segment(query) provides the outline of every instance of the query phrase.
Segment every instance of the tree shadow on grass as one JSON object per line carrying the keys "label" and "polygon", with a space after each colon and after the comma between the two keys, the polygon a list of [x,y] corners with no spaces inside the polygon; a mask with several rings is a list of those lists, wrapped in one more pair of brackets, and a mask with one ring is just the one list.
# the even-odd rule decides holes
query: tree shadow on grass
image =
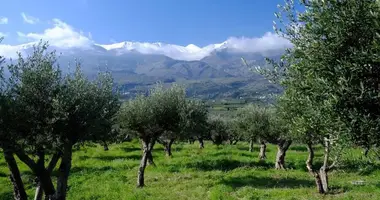
{"label": "tree shadow on grass", "polygon": [[[253,158],[257,158],[259,156],[259,152],[258,151],[254,152],[235,152],[232,154],[231,153],[230,151],[220,151],[218,152],[210,154],[214,157],[229,155],[234,155],[243,156]],[[266,151],[269,152],[271,151]]]}
{"label": "tree shadow on grass", "polygon": [[0,172],[0,177],[7,177],[8,175],[2,172]]}
{"label": "tree shadow on grass", "polygon": [[277,179],[269,177],[257,177],[250,175],[249,176],[239,177],[234,177],[223,179],[221,182],[221,184],[227,185],[232,187],[236,189],[241,187],[250,186],[256,188],[291,188],[308,187],[312,187],[315,185],[314,181],[304,179],[288,178],[281,178]]}
{"label": "tree shadow on grass", "polygon": [[303,152],[307,152],[308,151],[306,147],[307,146],[295,145],[294,146],[290,146],[289,149],[289,150]]}
{"label": "tree shadow on grass", "polygon": [[201,160],[193,162],[187,163],[185,165],[186,168],[191,168],[203,171],[214,171],[212,170],[230,171],[238,168],[251,167],[263,168],[267,169],[271,168],[275,165],[274,164],[269,162],[259,162],[261,161],[255,162],[245,162],[236,160],[228,159],[211,160],[205,159],[207,160]]}
{"label": "tree shadow on grass", "polygon": [[[245,147],[239,146],[238,145],[237,149],[249,152],[249,146],[243,146]],[[253,148],[253,152],[250,153],[254,153],[257,152],[257,154],[260,150],[261,149],[257,146],[254,146]]]}
{"label": "tree shadow on grass", "polygon": [[11,192],[2,192],[4,193],[0,193],[0,199],[3,200],[9,200],[14,199],[13,193]]}
{"label": "tree shadow on grass", "polygon": [[112,161],[121,159],[122,160],[126,159],[137,160],[141,159],[141,155],[133,155],[117,156],[112,156],[105,155],[101,156],[96,156],[92,157],[86,156],[82,156],[78,157],[82,160],[83,158],[83,160],[88,159],[95,159],[105,161]]}
{"label": "tree shadow on grass", "polygon": [[[72,167],[70,171],[70,174],[74,175],[75,174],[102,174],[108,171],[116,170],[115,168],[110,166],[94,167],[85,167],[81,166],[83,167]],[[59,174],[58,169],[57,169],[52,172],[52,176],[58,177]]]}
{"label": "tree shadow on grass", "polygon": [[[154,147],[153,151],[155,152],[159,152],[162,151],[163,152],[165,150],[163,146],[161,145],[157,146],[159,147]],[[172,146],[172,152],[177,152],[182,150],[184,148],[182,147],[178,147]]]}
{"label": "tree shadow on grass", "polygon": [[358,173],[359,175],[366,176],[370,175],[375,172],[380,170],[380,165],[379,163],[371,162],[367,160],[345,160],[340,163],[338,167],[338,170],[341,170],[345,172],[354,173]]}
{"label": "tree shadow on grass", "polygon": [[120,149],[126,152],[130,152],[139,151],[141,152],[142,151],[141,148],[135,147],[121,147]]}

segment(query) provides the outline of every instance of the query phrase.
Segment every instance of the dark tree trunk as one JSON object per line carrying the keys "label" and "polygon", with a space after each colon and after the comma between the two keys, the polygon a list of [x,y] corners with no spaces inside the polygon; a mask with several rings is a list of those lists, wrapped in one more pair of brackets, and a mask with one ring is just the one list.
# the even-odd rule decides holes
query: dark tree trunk
{"label": "dark tree trunk", "polygon": [[278,147],[277,155],[276,156],[275,169],[285,169],[285,160],[286,152],[290,146],[292,142],[293,141],[287,140],[282,140],[278,143],[277,147]]}
{"label": "dark tree trunk", "polygon": [[199,148],[202,149],[204,148],[204,143],[203,138],[198,138],[199,144]]}
{"label": "dark tree trunk", "polygon": [[239,140],[239,139],[235,140],[234,139],[233,145],[236,145]]}
{"label": "dark tree trunk", "polygon": [[371,147],[368,146],[364,147],[363,151],[363,155],[366,157],[368,157],[368,154],[370,150],[370,148]]}
{"label": "dark tree trunk", "polygon": [[144,187],[144,175],[145,169],[147,165],[149,150],[149,145],[147,141],[142,141],[143,150],[143,154],[142,157],[138,171],[137,182],[137,187]]}
{"label": "dark tree trunk", "polygon": [[31,159],[24,151],[20,150],[19,150],[15,152],[19,159],[27,165],[34,173],[37,176],[45,193],[46,198],[48,199],[52,199],[54,197],[52,197],[55,193],[55,189],[49,172],[41,165],[40,166]]}
{"label": "dark tree trunk", "polygon": [[252,140],[251,138],[249,146],[249,151],[252,152],[253,152],[254,142],[253,138]]}
{"label": "dark tree trunk", "polygon": [[260,148],[259,159],[261,160],[265,160],[266,158],[266,145],[265,141],[261,140],[260,141]]}
{"label": "dark tree trunk", "polygon": [[[48,173],[51,175],[52,172],[56,166],[56,165],[60,158],[61,154],[62,153],[58,152],[54,154],[53,155],[50,162],[49,163],[47,169]],[[37,186],[35,194],[34,200],[42,200],[43,196],[43,191],[41,183],[37,177]],[[49,198],[50,197],[46,198],[49,199]]]}
{"label": "dark tree trunk", "polygon": [[[153,159],[152,152],[155,142],[156,141],[152,139],[147,145],[148,150],[147,153],[147,161],[148,165],[156,166],[155,165],[155,164]],[[144,145],[143,148],[144,150]]]}
{"label": "dark tree trunk", "polygon": [[108,144],[105,142],[103,143],[104,151],[108,151],[109,149]]}
{"label": "dark tree trunk", "polygon": [[61,163],[59,167],[59,175],[57,181],[57,191],[55,195],[55,199],[58,200],[65,200],[68,188],[68,180],[72,163],[72,144],[68,143],[70,144],[65,144],[62,156]]}
{"label": "dark tree trunk", "polygon": [[15,200],[25,200],[28,198],[27,197],[23,183],[21,177],[20,172],[15,159],[12,152],[5,149],[4,150],[4,157],[9,169],[10,173],[10,179],[13,185],[14,196]]}
{"label": "dark tree trunk", "polygon": [[36,180],[37,178],[36,182],[37,180],[37,186],[36,188],[34,200],[42,200],[43,196],[43,190],[41,184],[41,183],[37,177]]}
{"label": "dark tree trunk", "polygon": [[165,142],[164,141],[165,152],[166,156],[172,156],[172,154],[171,147],[174,142],[174,139],[169,140],[171,141]]}
{"label": "dark tree trunk", "polygon": [[[42,200],[43,194],[43,190],[41,182],[39,177],[36,177],[36,181],[37,185],[36,189],[35,194],[34,200]],[[37,164],[38,168],[44,168],[45,155],[43,150],[40,150],[38,153],[38,160],[36,164]]]}

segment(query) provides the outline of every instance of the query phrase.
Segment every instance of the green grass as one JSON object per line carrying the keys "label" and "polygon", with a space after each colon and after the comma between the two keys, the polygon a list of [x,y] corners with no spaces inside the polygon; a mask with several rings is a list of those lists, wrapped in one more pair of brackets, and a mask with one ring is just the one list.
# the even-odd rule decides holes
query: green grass
{"label": "green grass", "polygon": [[[136,179],[140,156],[140,146],[136,141],[119,145],[111,145],[109,151],[105,151],[99,146],[82,148],[74,153],[73,164],[69,181],[68,199],[88,200],[103,199],[123,199],[130,200],[137,199],[168,200],[172,199],[179,200],[194,199],[198,200],[209,199],[213,200],[222,199],[277,199],[380,199],[380,172],[377,165],[369,166],[365,164],[359,165],[354,162],[344,170],[337,170],[330,173],[330,180],[331,194],[322,196],[317,194],[313,179],[305,170],[305,160],[307,156],[306,148],[302,146],[294,146],[287,152],[287,164],[291,169],[284,171],[273,170],[276,146],[268,145],[268,158],[266,162],[260,162],[257,157],[258,148],[252,153],[248,152],[247,144],[239,142],[237,146],[223,145],[218,147],[206,142],[206,148],[202,150],[198,149],[197,144],[173,144],[173,158],[165,158],[162,146],[157,144],[153,152],[156,166],[148,166],[146,170],[146,187],[142,189],[136,188]],[[12,188],[8,178],[8,171],[3,159],[0,155],[0,199],[12,199]],[[34,190],[33,177],[25,165],[20,164],[22,175],[28,194],[32,200]],[[366,185],[356,186],[350,182],[363,179]],[[315,155],[319,158],[315,161],[320,162],[322,153],[320,148]],[[351,159],[359,156],[359,151],[352,151]]]}

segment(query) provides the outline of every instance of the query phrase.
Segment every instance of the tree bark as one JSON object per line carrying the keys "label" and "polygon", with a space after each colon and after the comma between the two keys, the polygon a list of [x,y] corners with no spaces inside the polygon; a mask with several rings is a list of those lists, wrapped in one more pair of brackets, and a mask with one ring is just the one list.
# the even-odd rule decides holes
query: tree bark
{"label": "tree bark", "polygon": [[327,193],[328,193],[329,190],[328,185],[328,173],[327,175],[329,168],[328,161],[330,153],[330,141],[326,138],[325,137],[324,155],[324,161],[322,167],[320,169],[320,176],[324,192]]}
{"label": "tree bark", "polygon": [[23,150],[20,149],[15,152],[18,158],[28,166],[38,178],[45,193],[47,198],[50,199],[55,193],[55,189],[53,183],[51,179],[50,174],[45,168],[46,167],[38,166],[34,161],[34,160],[29,157]]}
{"label": "tree bark", "polygon": [[103,144],[104,151],[108,151],[109,149],[108,145],[105,141]]}
{"label": "tree bark", "polygon": [[137,182],[137,187],[144,187],[144,175],[145,169],[147,165],[149,149],[148,147],[149,145],[147,141],[142,141],[143,150],[143,154],[138,171]]}
{"label": "tree bark", "polygon": [[367,147],[364,147],[363,151],[363,155],[366,157],[368,157],[368,154],[370,150],[370,147],[366,146]]}
{"label": "tree bark", "polygon": [[249,151],[252,152],[253,152],[254,142],[253,138],[252,140],[251,138],[249,146]]}
{"label": "tree bark", "polygon": [[25,200],[27,199],[27,195],[21,178],[20,172],[15,159],[12,152],[5,149],[4,150],[4,157],[9,169],[10,173],[10,179],[13,185],[14,196],[15,200]]}
{"label": "tree bark", "polygon": [[198,138],[199,144],[199,148],[202,149],[204,148],[204,143],[203,138]]}
{"label": "tree bark", "polygon": [[265,160],[266,158],[266,145],[265,141],[261,140],[260,141],[260,148],[259,159],[261,160]]}
{"label": "tree bark", "polygon": [[[43,190],[41,182],[39,177],[36,177],[37,186],[36,188],[34,200],[42,200],[43,194]],[[45,156],[45,155],[43,150],[40,150],[37,154],[38,156],[38,160],[36,164],[37,164],[38,168],[45,168],[44,164]]]}
{"label": "tree bark", "polygon": [[170,139],[169,142],[165,142],[164,144],[166,157],[167,156],[170,156],[168,157],[172,156],[172,154],[171,147],[174,142],[174,139]]}
{"label": "tree bark", "polygon": [[281,140],[278,144],[277,146],[278,148],[276,159],[275,165],[275,169],[285,169],[285,160],[286,152],[290,146],[292,141],[288,140]]}
{"label": "tree bark", "polygon": [[313,163],[314,155],[314,151],[311,143],[308,143],[307,145],[308,153],[309,151],[307,162],[306,160],[306,165],[307,169],[312,176],[314,177],[317,189],[320,194],[324,194],[328,191],[325,190],[327,182],[327,174],[326,170],[322,170],[322,167],[321,170],[319,172],[315,170],[314,171]]}
{"label": "tree bark", "polygon": [[[53,155],[48,165],[47,170],[50,176],[52,172],[56,166],[57,162],[58,162],[61,155],[61,153],[60,151],[54,154]],[[43,191],[41,183],[37,177],[37,186],[35,194],[34,200],[42,200],[43,196]]]}
{"label": "tree bark", "polygon": [[61,163],[59,167],[59,175],[57,181],[57,191],[55,195],[55,199],[58,200],[65,200],[66,198],[67,191],[68,187],[68,180],[72,163],[72,145],[71,143],[67,143],[64,147],[62,156]]}
{"label": "tree bark", "polygon": [[37,178],[36,182],[37,180],[37,186],[36,188],[34,200],[42,200],[43,196],[43,190],[41,184],[41,183],[37,177],[36,180]]}
{"label": "tree bark", "polygon": [[[152,152],[154,145],[156,141],[153,139],[152,138],[148,144],[147,142],[147,149],[148,147],[147,156],[147,161],[148,165],[156,166],[153,159]],[[144,145],[143,148],[144,150]]]}

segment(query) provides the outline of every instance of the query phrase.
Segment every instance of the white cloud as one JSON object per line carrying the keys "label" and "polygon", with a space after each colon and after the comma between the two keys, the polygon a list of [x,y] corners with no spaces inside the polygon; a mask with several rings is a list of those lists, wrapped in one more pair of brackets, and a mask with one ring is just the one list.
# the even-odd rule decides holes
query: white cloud
{"label": "white cloud", "polygon": [[0,38],[8,36],[8,34],[6,33],[0,32]]}
{"label": "white cloud", "polygon": [[278,36],[274,33],[268,32],[261,37],[253,38],[249,38],[243,37],[239,38],[235,37],[231,37],[224,42],[217,44],[211,44],[201,48],[192,44],[186,46],[182,46],[170,44],[156,43],[128,42],[124,42],[107,45],[100,45],[108,50],[115,49],[122,53],[134,50],[144,54],[158,54],[165,55],[174,59],[191,61],[192,60],[200,60],[210,55],[213,51],[217,50],[226,49],[236,52],[259,53],[265,56],[268,56],[275,51],[279,50],[283,50],[286,48],[291,47],[291,43],[287,40]]}
{"label": "white cloud", "polygon": [[0,17],[0,24],[8,24],[8,18],[6,17]]}
{"label": "white cloud", "polygon": [[83,32],[77,32],[74,28],[62,21],[58,19],[53,19],[53,27],[49,28],[45,30],[41,33],[27,33],[17,32],[19,37],[28,39],[30,41],[40,41],[38,40],[48,41],[50,45],[59,47],[60,48],[84,47],[88,47],[93,43],[89,37],[85,36]]}
{"label": "white cloud", "polygon": [[21,51],[20,47],[18,46],[14,46],[2,44],[0,44],[0,55],[5,56],[7,58],[17,58],[17,52]]}
{"label": "white cloud", "polygon": [[23,12],[22,11],[21,15],[25,23],[31,24],[35,24],[39,22],[40,20],[38,18],[28,15]]}
{"label": "white cloud", "polygon": [[242,38],[230,37],[226,42],[226,46],[237,51],[245,52],[260,53],[264,53],[268,51],[284,49],[290,47],[291,47],[291,43],[287,40],[273,33],[269,32],[268,32],[263,36],[259,38],[250,38],[240,37]]}
{"label": "white cloud", "polygon": [[[138,42],[124,42],[105,45],[99,45],[108,50],[112,50],[113,49],[122,54],[133,50],[145,54],[160,54],[179,60],[200,60],[210,55],[213,51],[225,49],[236,52],[258,53],[267,56],[274,52],[279,52],[276,50],[282,50],[292,46],[289,41],[273,33],[269,32],[262,35],[264,36],[251,38],[245,37],[231,37],[222,43],[212,44],[202,47],[191,44],[186,46],[182,46],[173,44]],[[64,22],[58,19],[52,19],[52,27],[40,32],[33,32],[29,33],[17,32],[19,41],[24,43],[27,42],[30,44],[38,42],[39,40],[48,41],[51,46],[61,49],[76,48],[91,48],[95,45],[90,32],[85,33],[76,29]],[[25,49],[25,45],[12,46],[8,45],[0,45],[0,55],[14,55],[17,50],[23,51]]]}

